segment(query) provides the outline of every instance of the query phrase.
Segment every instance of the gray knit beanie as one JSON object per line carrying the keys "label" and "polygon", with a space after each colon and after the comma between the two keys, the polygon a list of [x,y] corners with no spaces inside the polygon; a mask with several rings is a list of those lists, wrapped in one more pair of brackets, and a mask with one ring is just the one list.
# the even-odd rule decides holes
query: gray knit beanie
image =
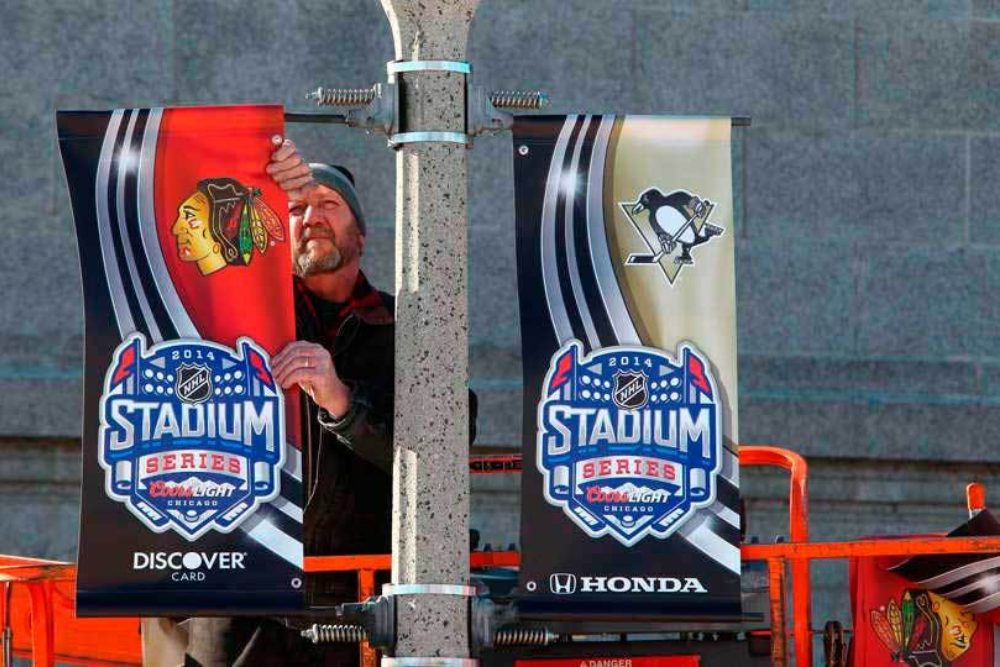
{"label": "gray knit beanie", "polygon": [[341,195],[353,213],[359,230],[362,235],[366,235],[366,225],[363,210],[355,188],[353,174],[343,166],[320,163],[310,163],[310,167],[315,181],[319,184],[328,187]]}

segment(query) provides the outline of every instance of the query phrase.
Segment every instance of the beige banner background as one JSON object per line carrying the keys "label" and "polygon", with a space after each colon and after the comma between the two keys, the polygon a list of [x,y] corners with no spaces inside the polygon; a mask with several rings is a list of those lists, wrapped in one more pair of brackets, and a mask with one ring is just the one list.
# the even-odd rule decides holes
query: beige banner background
{"label": "beige banner background", "polygon": [[[702,119],[627,116],[617,120],[612,136],[605,176],[605,222],[612,262],[630,314],[644,346],[660,348],[674,355],[680,342],[690,342],[709,358],[724,404],[724,436],[730,447],[738,444],[736,312],[730,118]],[[636,202],[645,190],[655,187],[666,195],[682,189],[715,205],[707,222],[723,228],[722,234],[690,250],[694,264],[684,265],[670,284],[663,265],[673,265],[679,249],[663,257],[662,263],[625,266],[629,254],[655,252],[619,204]],[[648,210],[632,216],[641,229],[648,228]]]}

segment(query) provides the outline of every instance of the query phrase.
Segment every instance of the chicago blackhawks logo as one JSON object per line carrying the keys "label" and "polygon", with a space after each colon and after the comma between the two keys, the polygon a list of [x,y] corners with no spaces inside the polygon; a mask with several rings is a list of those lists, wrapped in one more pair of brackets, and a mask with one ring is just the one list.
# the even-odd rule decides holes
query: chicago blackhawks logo
{"label": "chicago blackhawks logo", "polygon": [[683,190],[676,190],[665,196],[658,188],[652,187],[642,192],[636,202],[619,202],[619,206],[649,249],[649,253],[632,253],[625,260],[626,266],[660,267],[671,286],[683,267],[694,264],[692,249],[709,241],[725,232],[722,227],[708,222],[715,207],[713,203]]}
{"label": "chicago blackhawks logo", "polygon": [[690,345],[681,345],[677,361],[657,349],[634,347],[608,347],[582,358],[582,344],[574,339],[556,353],[546,376],[538,410],[537,465],[543,477],[546,502],[561,508],[584,532],[595,538],[610,534],[627,547],[650,535],[663,539],[678,529],[697,509],[715,501],[715,477],[721,460],[719,415],[721,406],[707,360]]}
{"label": "chicago blackhawks logo", "polygon": [[955,603],[932,592],[916,589],[906,590],[900,602],[891,599],[888,604],[877,609],[871,609],[869,621],[876,635],[889,652],[893,661],[915,667],[947,667],[968,651],[978,625],[973,613],[964,610]]}
{"label": "chicago blackhawks logo", "polygon": [[199,182],[195,191],[179,205],[177,218],[170,230],[176,238],[178,255],[182,261],[194,262],[204,276],[231,265],[249,265],[255,249],[262,254],[277,241],[284,241],[284,231],[280,219],[262,198],[260,189],[245,186],[231,177],[208,178]]}
{"label": "chicago blackhawks logo", "polygon": [[274,499],[280,491],[280,469],[284,462],[284,399],[270,372],[266,353],[246,337],[237,342],[238,351],[207,341],[170,341],[147,348],[144,336],[133,334],[118,347],[106,375],[100,410],[99,461],[106,474],[106,492],[111,498],[122,503],[151,530],[162,533],[170,528],[192,542],[211,529],[227,533],[252,514],[261,503]]}

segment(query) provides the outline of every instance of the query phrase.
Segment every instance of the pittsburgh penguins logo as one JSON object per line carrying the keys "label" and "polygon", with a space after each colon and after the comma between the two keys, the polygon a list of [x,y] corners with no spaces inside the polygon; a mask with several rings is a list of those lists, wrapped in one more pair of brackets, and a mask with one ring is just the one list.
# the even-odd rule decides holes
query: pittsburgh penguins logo
{"label": "pittsburgh penguins logo", "polygon": [[619,206],[649,248],[649,253],[632,253],[625,260],[626,266],[660,266],[664,272],[669,284],[673,284],[682,268],[694,264],[692,249],[710,241],[724,232],[723,227],[708,222],[715,207],[714,203],[683,190],[677,190],[666,195],[656,187],[649,187],[633,202],[619,202]]}

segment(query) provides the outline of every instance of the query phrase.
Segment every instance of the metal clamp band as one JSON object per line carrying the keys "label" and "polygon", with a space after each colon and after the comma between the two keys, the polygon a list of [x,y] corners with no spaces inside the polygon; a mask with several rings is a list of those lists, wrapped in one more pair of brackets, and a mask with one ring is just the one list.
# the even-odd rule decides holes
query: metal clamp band
{"label": "metal clamp band", "polygon": [[476,597],[478,593],[474,586],[450,584],[383,584],[382,591],[382,596],[415,595],[427,594],[440,595],[449,595],[469,597]]}
{"label": "metal clamp band", "polygon": [[383,657],[381,660],[382,667],[478,667],[480,660],[468,658],[428,657]]}
{"label": "metal clamp band", "polygon": [[439,71],[454,72],[468,75],[471,74],[471,65],[466,62],[458,61],[436,60],[413,60],[409,61],[391,61],[387,63],[387,72],[390,78],[395,74],[401,72],[434,71]]}
{"label": "metal clamp band", "polygon": [[407,132],[394,134],[389,137],[389,143],[395,145],[407,143],[425,143],[432,142],[455,143],[466,145],[470,142],[467,135],[461,132],[443,131],[417,131],[415,132]]}

